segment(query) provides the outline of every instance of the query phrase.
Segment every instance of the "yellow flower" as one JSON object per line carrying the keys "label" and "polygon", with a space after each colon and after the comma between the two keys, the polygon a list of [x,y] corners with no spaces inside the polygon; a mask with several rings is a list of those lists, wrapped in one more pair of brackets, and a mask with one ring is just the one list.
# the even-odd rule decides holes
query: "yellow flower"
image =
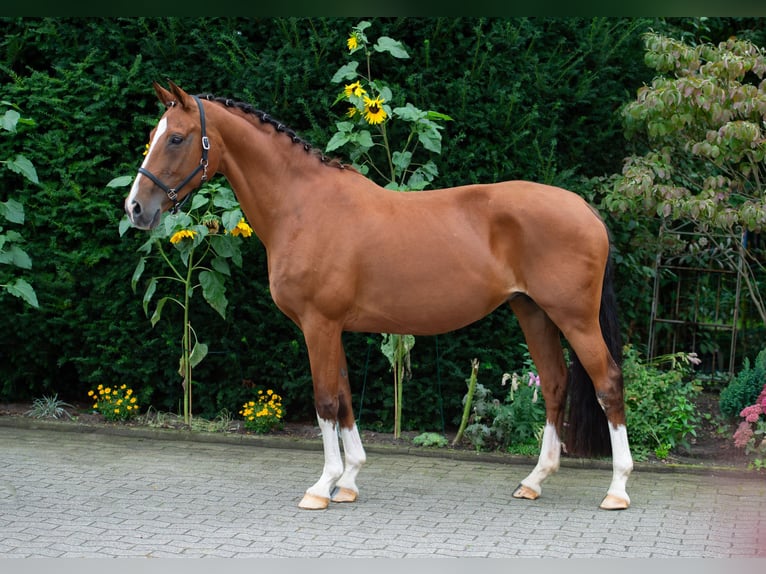
{"label": "yellow flower", "polygon": [[170,239],[170,243],[176,244],[183,240],[184,238],[188,238],[192,239],[196,236],[196,232],[192,230],[188,230],[184,229],[173,234]]}
{"label": "yellow flower", "polygon": [[344,86],[344,93],[347,98],[353,95],[357,97],[361,97],[367,93],[361,86],[360,81],[355,82]]}
{"label": "yellow flower", "polygon": [[102,390],[103,389],[103,385],[101,384],[99,384],[97,388],[98,390]]}
{"label": "yellow flower", "polygon": [[350,51],[351,51],[355,50],[358,46],[358,40],[355,34],[352,33],[347,40],[347,46],[349,50]]}
{"label": "yellow flower", "polygon": [[124,383],[121,387],[120,385],[120,389],[123,390],[127,388],[125,384]]}
{"label": "yellow flower", "polygon": [[126,392],[126,396],[131,396],[133,392],[132,389],[128,389]]}
{"label": "yellow flower", "polygon": [[352,106],[350,108],[349,106],[347,113],[346,112],[347,117],[351,118],[355,116],[357,111],[356,107]]}
{"label": "yellow flower", "polygon": [[110,387],[106,387],[108,388],[104,389],[104,393],[108,395],[109,394],[111,394],[111,389]]}
{"label": "yellow flower", "polygon": [[138,400],[134,397],[133,396],[130,400],[131,405],[132,404],[136,403],[136,400]]}
{"label": "yellow flower", "polygon": [[94,396],[94,391],[89,389],[88,394],[89,397]]}
{"label": "yellow flower", "polygon": [[148,153],[150,147],[150,143],[147,143],[145,147],[145,149],[143,153],[143,156],[146,156]]}
{"label": "yellow flower", "polygon": [[365,108],[364,115],[365,119],[368,123],[373,125],[382,123],[386,119],[387,115],[386,111],[383,109],[382,104],[385,100],[379,96],[374,99],[371,99],[366,96],[364,98]]}
{"label": "yellow flower", "polygon": [[252,228],[246,223],[243,217],[238,223],[235,228],[230,231],[231,235],[236,236],[250,237],[253,232]]}

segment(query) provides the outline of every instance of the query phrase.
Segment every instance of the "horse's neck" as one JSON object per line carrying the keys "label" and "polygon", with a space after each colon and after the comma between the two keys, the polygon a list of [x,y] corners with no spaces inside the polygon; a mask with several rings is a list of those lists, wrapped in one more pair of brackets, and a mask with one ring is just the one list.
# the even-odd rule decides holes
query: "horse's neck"
{"label": "horse's neck", "polygon": [[245,137],[238,133],[222,133],[226,150],[218,170],[229,181],[250,224],[262,242],[268,247],[274,226],[284,222],[302,205],[307,181],[311,178],[311,172],[320,169],[333,170],[329,167],[322,165],[317,158],[310,155],[283,134],[269,132],[270,126],[258,127],[250,126]]}

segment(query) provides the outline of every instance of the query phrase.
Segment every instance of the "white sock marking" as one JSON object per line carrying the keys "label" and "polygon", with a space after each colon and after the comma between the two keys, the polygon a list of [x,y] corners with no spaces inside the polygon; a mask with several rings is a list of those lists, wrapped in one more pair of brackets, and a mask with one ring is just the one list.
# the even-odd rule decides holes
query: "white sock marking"
{"label": "white sock marking", "polygon": [[560,465],[561,443],[557,433],[555,425],[548,421],[544,428],[541,450],[537,464],[533,470],[521,483],[539,494],[541,491],[541,483],[551,474],[557,471]]}

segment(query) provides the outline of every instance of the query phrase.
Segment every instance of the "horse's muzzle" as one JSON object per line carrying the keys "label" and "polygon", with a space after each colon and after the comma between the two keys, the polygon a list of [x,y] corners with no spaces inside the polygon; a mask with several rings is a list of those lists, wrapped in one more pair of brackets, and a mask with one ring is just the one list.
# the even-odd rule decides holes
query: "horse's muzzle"
{"label": "horse's muzzle", "polygon": [[125,204],[125,210],[133,227],[143,230],[150,230],[157,226],[161,217],[161,209],[145,210],[137,200],[128,199]]}

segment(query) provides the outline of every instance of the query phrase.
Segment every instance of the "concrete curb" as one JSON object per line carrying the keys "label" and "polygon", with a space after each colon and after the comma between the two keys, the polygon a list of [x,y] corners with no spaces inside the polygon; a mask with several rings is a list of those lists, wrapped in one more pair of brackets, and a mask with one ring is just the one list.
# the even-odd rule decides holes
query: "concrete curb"
{"label": "concrete curb", "polygon": [[[116,424],[92,424],[68,421],[42,420],[21,416],[0,416],[0,427],[75,433],[93,433],[142,439],[236,445],[244,445],[268,448],[322,451],[322,444],[319,438],[315,440],[272,435],[239,434],[144,427],[134,427]],[[493,452],[478,452],[404,445],[400,446],[390,445],[364,444],[367,454],[394,455],[404,455],[462,461],[475,461],[524,466],[534,465],[537,458]],[[710,476],[724,476],[757,479],[764,479],[764,472],[729,466],[698,464],[636,462],[633,471],[648,472],[696,474]],[[560,464],[563,468],[612,469],[611,460],[572,458],[563,456]]]}

